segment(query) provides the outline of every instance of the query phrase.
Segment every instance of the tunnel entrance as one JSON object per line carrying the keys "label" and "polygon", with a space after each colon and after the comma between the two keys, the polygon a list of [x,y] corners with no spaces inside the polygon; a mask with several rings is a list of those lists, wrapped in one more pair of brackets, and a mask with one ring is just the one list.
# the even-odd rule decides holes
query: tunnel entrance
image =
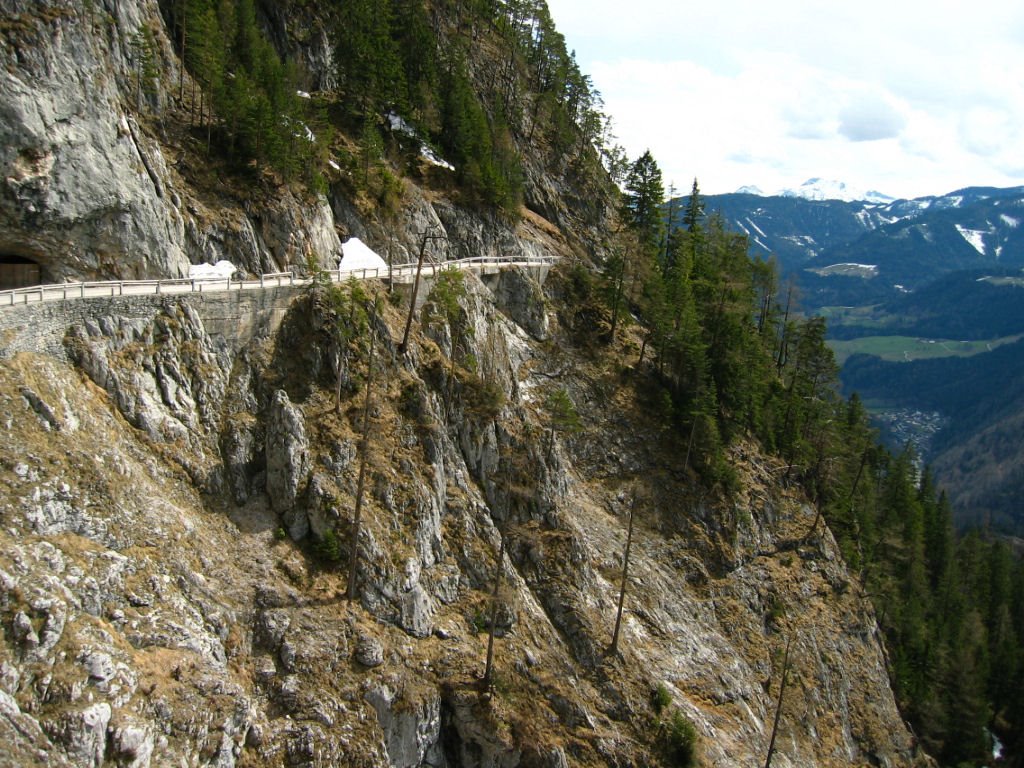
{"label": "tunnel entrance", "polygon": [[42,281],[42,271],[40,265],[30,259],[13,255],[0,253],[0,290],[6,290],[39,285]]}

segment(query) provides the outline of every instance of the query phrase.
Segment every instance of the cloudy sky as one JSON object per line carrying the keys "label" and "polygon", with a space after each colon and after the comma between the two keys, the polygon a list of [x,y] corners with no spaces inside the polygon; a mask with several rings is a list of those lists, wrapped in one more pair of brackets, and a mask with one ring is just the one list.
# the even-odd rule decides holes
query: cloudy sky
{"label": "cloudy sky", "polygon": [[556,25],[605,100],[605,111],[612,115],[618,140],[633,158],[649,147],[659,164],[666,181],[687,192],[695,176],[706,194],[730,192],[743,185],[756,185],[768,194],[818,176],[900,197],[940,194],[971,185],[1024,186],[1024,4],[1018,0],[862,0],[858,3],[815,0],[720,0],[697,3],[669,0],[547,0]]}

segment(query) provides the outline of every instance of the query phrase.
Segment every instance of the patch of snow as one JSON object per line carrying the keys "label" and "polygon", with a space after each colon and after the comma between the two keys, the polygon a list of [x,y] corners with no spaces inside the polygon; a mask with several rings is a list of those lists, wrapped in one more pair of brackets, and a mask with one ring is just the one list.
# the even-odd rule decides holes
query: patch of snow
{"label": "patch of snow", "polygon": [[[315,143],[316,137],[308,125],[302,121],[298,121],[299,129],[292,134],[297,138],[304,138],[311,143]],[[282,124],[287,127],[292,125],[291,119],[286,116],[281,118]]]}
{"label": "patch of snow", "polygon": [[783,236],[781,239],[791,242],[797,245],[811,245],[815,244],[813,237],[806,235],[790,235],[788,236]]}
{"label": "patch of snow", "polygon": [[338,266],[339,270],[349,271],[363,269],[378,269],[384,271],[388,268],[385,260],[358,238],[354,237],[341,244],[343,254]]}
{"label": "patch of snow", "polygon": [[332,159],[328,161],[329,166],[335,170],[340,171],[341,171],[341,167]]}
{"label": "patch of snow", "polygon": [[746,220],[761,237],[768,237],[757,225],[757,224],[748,217]]}
{"label": "patch of snow", "polygon": [[844,266],[856,268],[861,270],[873,272],[877,273],[878,269],[877,265],[851,263],[843,265]]}
{"label": "patch of snow", "polygon": [[840,275],[844,276],[861,277],[867,279],[877,276],[878,272],[878,266],[869,264],[847,263],[837,263],[825,267],[808,270],[822,276]]}
{"label": "patch of snow", "polygon": [[393,112],[389,112],[386,118],[392,131],[401,133],[408,136],[413,137],[417,136],[416,131],[399,115]]}
{"label": "patch of snow", "polygon": [[[387,118],[391,131],[400,133],[411,138],[418,139],[418,135],[415,129],[410,125],[399,115],[393,112],[389,112]],[[442,168],[452,171],[456,170],[453,165],[439,156],[430,146],[421,141],[420,152],[420,156],[430,164]]]}
{"label": "patch of snow", "polygon": [[772,249],[763,243],[756,235],[753,239],[755,243],[766,251],[766,252],[771,253]]}
{"label": "patch of snow", "polygon": [[735,193],[738,194],[749,194],[759,196],[765,196],[763,191],[758,187],[754,185],[745,185],[737,189]]}
{"label": "patch of snow", "polygon": [[892,203],[896,198],[874,191],[855,189],[844,182],[811,177],[796,189],[785,189],[779,192],[779,196],[800,198],[817,201],[828,200],[838,200],[850,202],[861,201],[876,203]]}
{"label": "patch of snow", "polygon": [[855,217],[866,229],[874,229],[876,220],[880,220],[888,223],[898,220],[898,216],[891,219],[884,216],[872,209],[871,211],[865,209],[856,212]]}
{"label": "patch of snow", "polygon": [[900,284],[893,284],[893,288],[902,293],[908,294],[912,292],[904,286]]}
{"label": "patch of snow", "polygon": [[966,241],[981,255],[985,255],[985,247],[983,238],[986,232],[981,230],[974,230],[968,229],[958,224],[955,225],[957,230]]}
{"label": "patch of snow", "polygon": [[1020,223],[1019,219],[1009,216],[1005,214],[1000,214],[1000,219],[1008,226],[1012,228],[1018,227]]}
{"label": "patch of snow", "polygon": [[310,99],[311,95],[307,92],[302,90],[297,90],[296,95],[304,99]]}
{"label": "patch of snow", "polygon": [[425,143],[421,148],[421,156],[429,163],[435,166],[443,168],[452,171],[456,170],[452,164],[440,157],[428,146]]}
{"label": "patch of snow", "polygon": [[234,274],[237,271],[233,263],[227,260],[221,260],[212,265],[207,263],[189,265],[189,270],[188,277],[195,280],[217,280],[230,279]]}
{"label": "patch of snow", "polygon": [[1005,276],[982,276],[984,277],[978,278],[976,282],[986,282],[998,286],[1010,286],[1024,288],[1024,278],[1011,277]]}

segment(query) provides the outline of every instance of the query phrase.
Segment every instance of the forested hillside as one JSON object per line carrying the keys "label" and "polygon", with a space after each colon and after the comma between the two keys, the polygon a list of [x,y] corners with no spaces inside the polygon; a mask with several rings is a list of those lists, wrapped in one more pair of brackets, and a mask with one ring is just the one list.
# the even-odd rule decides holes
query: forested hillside
{"label": "forested hillside", "polygon": [[[485,0],[426,3],[413,0],[327,2],[316,11],[325,32],[334,71],[313,73],[281,60],[261,29],[283,13],[250,0],[165,0],[166,12],[181,56],[192,75],[190,105],[193,122],[206,129],[208,148],[242,165],[267,163],[286,178],[301,176],[316,188],[329,175],[328,156],[333,156],[353,194],[364,194],[383,206],[394,208],[401,193],[400,177],[406,175],[449,187],[448,170],[463,202],[516,216],[523,201],[549,215],[564,208],[540,182],[541,174],[552,171],[583,180],[585,186],[600,183],[600,160],[613,169],[621,166],[621,150],[609,145],[608,125],[598,95],[569,52],[544,3],[526,1],[496,5]],[[148,58],[140,58],[141,90],[147,88]],[[310,31],[278,29],[277,34],[304,36]],[[312,94],[301,90],[319,86]]]}
{"label": "forested hillside", "polygon": [[[976,532],[957,540],[946,495],[935,488],[929,474],[919,484],[912,455],[893,455],[880,447],[857,397],[846,403],[837,396],[837,369],[825,341],[825,322],[821,318],[795,319],[772,263],[748,258],[748,239],[727,230],[718,216],[706,217],[696,185],[684,211],[668,210],[682,222],[666,236],[662,218],[653,213],[661,199],[660,176],[653,158],[646,154],[629,167],[623,210],[624,227],[592,293],[576,293],[572,303],[600,297],[610,318],[599,340],[607,344],[628,316],[643,318],[638,363],[647,362],[649,373],[659,384],[665,416],[686,439],[685,463],[727,495],[735,480],[721,447],[748,434],[786,460],[782,481],[800,484],[835,534],[848,561],[873,597],[890,652],[892,678],[905,713],[927,747],[945,766],[983,760],[991,749],[984,728],[992,726],[1018,751],[1022,711],[1024,604],[1024,565],[1006,544],[986,541]],[[932,386],[971,388],[972,382],[936,374]],[[1007,346],[1002,356],[1018,359],[1018,350]],[[1019,379],[1004,366],[1008,379]]]}

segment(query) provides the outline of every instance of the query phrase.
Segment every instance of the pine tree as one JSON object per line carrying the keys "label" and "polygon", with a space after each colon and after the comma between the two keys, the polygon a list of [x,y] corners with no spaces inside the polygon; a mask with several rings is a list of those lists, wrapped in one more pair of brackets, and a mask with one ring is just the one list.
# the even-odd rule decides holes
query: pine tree
{"label": "pine tree", "polygon": [[438,130],[440,105],[437,96],[439,81],[437,53],[437,44],[434,38],[426,8],[421,0],[393,0],[394,11],[392,29],[392,35],[401,60],[404,82],[407,88],[405,100],[412,109],[411,118],[429,130]]}
{"label": "pine tree", "polygon": [[661,207],[664,200],[664,191],[661,172],[649,150],[643,153],[632,165],[626,177],[622,211],[623,218],[629,228],[637,233],[642,247],[653,255],[656,251],[661,239],[663,224]]}
{"label": "pine tree", "polygon": [[614,341],[620,318],[624,315],[626,304],[627,268],[628,263],[625,245],[619,245],[612,248],[606,257],[600,273],[600,291],[610,312],[609,343]]}
{"label": "pine tree", "polygon": [[689,236],[688,242],[690,250],[690,260],[691,264],[697,263],[704,240],[704,221],[705,217],[704,202],[699,189],[698,180],[694,178],[690,196],[689,196],[684,214],[683,225]]}
{"label": "pine tree", "polygon": [[131,38],[132,55],[135,62],[136,78],[136,100],[138,109],[142,110],[144,98],[148,100],[156,97],[160,73],[157,58],[158,49],[155,36],[150,26],[145,26]]}
{"label": "pine tree", "polygon": [[345,101],[353,115],[362,116],[368,111],[384,112],[389,109],[404,111],[407,91],[398,48],[392,36],[391,19],[391,3],[374,0],[350,0],[339,5],[338,37],[335,50],[339,82]]}

